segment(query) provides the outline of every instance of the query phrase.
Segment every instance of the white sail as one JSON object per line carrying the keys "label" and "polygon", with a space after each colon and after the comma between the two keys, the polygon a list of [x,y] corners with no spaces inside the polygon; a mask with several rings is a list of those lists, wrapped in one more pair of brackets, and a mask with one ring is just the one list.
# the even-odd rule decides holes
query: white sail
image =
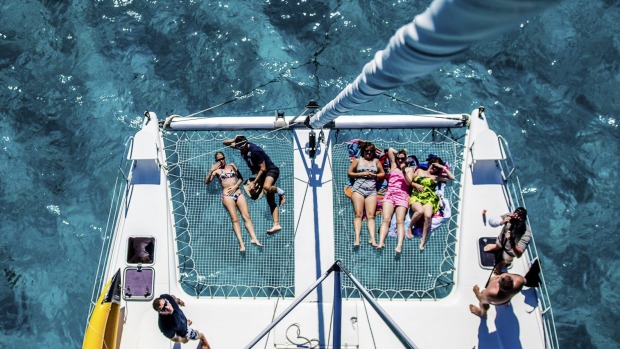
{"label": "white sail", "polygon": [[388,46],[383,50],[377,52],[373,60],[366,64],[361,74],[336,97],[309,120],[311,128],[319,128],[341,115],[372,99],[383,92],[403,85],[413,83],[419,78],[428,74],[441,65],[453,59],[475,44],[516,26],[523,19],[531,16],[558,0],[435,0],[426,11],[415,17],[412,22],[400,28],[390,40]]}

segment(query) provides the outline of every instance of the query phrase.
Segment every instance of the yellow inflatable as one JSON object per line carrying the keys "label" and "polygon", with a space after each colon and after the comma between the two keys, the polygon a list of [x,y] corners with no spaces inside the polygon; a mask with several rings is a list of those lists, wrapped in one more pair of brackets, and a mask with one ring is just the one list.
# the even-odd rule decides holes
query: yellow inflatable
{"label": "yellow inflatable", "polygon": [[120,299],[121,285],[120,268],[107,283],[103,289],[92,312],[86,331],[82,348],[85,349],[117,349],[117,341],[118,327],[120,316]]}

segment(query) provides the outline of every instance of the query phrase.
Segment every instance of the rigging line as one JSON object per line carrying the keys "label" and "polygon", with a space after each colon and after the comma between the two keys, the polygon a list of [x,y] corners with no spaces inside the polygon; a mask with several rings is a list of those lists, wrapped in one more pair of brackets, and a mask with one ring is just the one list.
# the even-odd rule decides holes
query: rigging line
{"label": "rigging line", "polygon": [[216,108],[235,101],[241,97],[235,97],[234,99],[228,100],[216,105],[200,111],[184,116],[186,117],[191,117],[205,112]]}
{"label": "rigging line", "polygon": [[[301,212],[303,212],[304,206],[305,204],[309,186],[309,180],[306,184],[306,186],[302,203],[300,210],[300,215],[299,213],[298,219],[293,235],[293,241],[295,241],[301,219]],[[272,320],[271,321],[273,322],[276,316],[276,312],[279,304],[280,297],[277,297],[276,302],[272,316]],[[271,331],[267,334],[267,338],[265,342],[265,349],[267,348],[268,341],[269,337]]]}
{"label": "rigging line", "polygon": [[[326,344],[326,347],[329,346],[330,340],[331,342],[332,331],[332,327],[334,320],[335,305],[335,301],[336,300],[332,301],[332,305],[329,328],[328,332],[328,336]],[[337,273],[332,274],[335,276]]]}
{"label": "rigging line", "polygon": [[426,107],[407,101],[400,99],[385,93],[381,94],[395,101],[400,102],[402,103],[420,108],[424,110],[430,111],[439,114],[447,114],[447,113],[439,111]]}
{"label": "rigging line", "polygon": [[434,132],[434,134],[441,136],[446,139],[450,143],[459,145],[461,144],[452,138],[443,133],[442,133],[437,130],[434,130],[429,132]]}
{"label": "rigging line", "polygon": [[[367,320],[369,327],[370,332],[373,343],[374,348],[376,349],[376,343],[373,330],[372,331],[372,326],[370,321],[368,311],[364,297],[360,297],[361,300],[364,306],[365,313],[367,318]],[[358,326],[358,330],[359,332],[359,328]]]}
{"label": "rigging line", "polygon": [[[91,304],[89,314],[87,321],[87,326],[91,315],[94,308],[95,298],[97,294],[97,280],[99,277],[99,272],[102,273],[101,277],[103,277],[104,271],[101,266],[103,258],[103,253],[107,243],[103,243],[100,253],[98,264],[97,271],[93,285],[91,296]],[[107,220],[105,229],[104,230],[104,240],[111,240],[109,239],[105,239],[105,235],[107,234],[109,227],[113,209],[116,205],[118,198],[116,198],[117,190],[119,183],[120,174],[118,172],[120,172],[119,168],[115,182],[114,188]],[[120,191],[119,193],[118,193],[120,198]]]}
{"label": "rigging line", "polygon": [[[269,82],[267,84],[259,85],[260,86],[254,88],[248,92],[241,95],[232,99],[228,100],[216,105],[200,111],[190,114],[184,117],[189,117],[208,111],[216,108],[233,102],[239,99],[240,99],[252,96],[253,93],[260,88],[263,87],[272,82],[277,81],[278,77],[277,79],[273,79]],[[284,108],[287,109],[291,109],[294,107],[290,107],[288,108]]]}

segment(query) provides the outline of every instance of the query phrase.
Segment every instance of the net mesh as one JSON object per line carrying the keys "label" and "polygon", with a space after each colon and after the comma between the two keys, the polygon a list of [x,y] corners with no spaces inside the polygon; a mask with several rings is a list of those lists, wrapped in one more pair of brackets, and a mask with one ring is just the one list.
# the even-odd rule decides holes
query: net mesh
{"label": "net mesh", "polygon": [[[450,293],[453,283],[461,170],[464,147],[452,134],[446,135],[436,130],[339,130],[331,133],[333,147],[330,162],[333,174],[335,254],[370,292],[376,298],[397,298],[401,299],[442,298]],[[237,150],[223,147],[222,140],[236,136],[230,132],[193,132],[169,132],[164,134],[177,238],[180,281],[185,291],[192,295],[214,297],[294,297],[294,253],[293,140],[291,131],[281,131],[262,134],[257,131],[244,133],[250,141],[266,149],[269,156],[280,169],[280,176],[276,184],[286,192],[287,202],[280,211],[281,232],[270,237],[264,232],[272,226],[272,217],[264,198],[254,201],[247,197],[251,216],[257,235],[265,247],[261,249],[249,244],[249,236],[240,217],[246,252],[240,253],[229,215],[221,203],[221,186],[216,179],[208,186],[203,181],[214,161],[213,156],[217,151],[223,151],[229,164],[235,163],[245,179],[251,174]],[[350,162],[346,143],[355,139],[371,140],[379,149],[403,148],[423,161],[429,153],[437,155],[450,164],[456,180],[444,186],[443,192],[451,207],[452,216],[439,226],[428,239],[423,254],[418,250],[419,238],[405,241],[402,253],[398,257],[394,252],[396,238],[387,237],[385,249],[378,251],[368,244],[368,234],[365,221],[362,227],[362,243],[359,249],[353,249],[354,234],[353,225],[354,213],[352,205],[344,190],[349,183],[347,173]],[[343,296],[347,298],[359,298],[360,294],[348,279],[343,279]],[[381,214],[376,217],[377,232],[381,223]]]}
{"label": "net mesh", "polygon": [[[455,254],[461,170],[460,165],[463,160],[464,146],[455,139],[435,130],[372,131],[364,130],[342,130],[337,133],[332,151],[332,165],[334,188],[334,214],[335,248],[336,258],[342,260],[352,274],[377,298],[403,299],[442,298],[448,295],[452,288],[455,265]],[[424,252],[418,250],[420,238],[414,236],[412,240],[405,240],[402,252],[398,257],[394,251],[397,242],[395,237],[387,236],[385,249],[377,250],[368,243],[368,232],[366,222],[362,224],[360,248],[353,249],[354,233],[353,226],[354,214],[353,205],[343,189],[350,183],[347,173],[350,162],[347,143],[355,139],[361,139],[373,142],[378,149],[405,148],[408,155],[415,155],[423,162],[428,154],[435,154],[451,165],[450,169],[456,177],[455,181],[445,184],[443,189],[444,195],[451,205],[451,217],[436,228],[427,240]],[[348,279],[343,279],[343,296],[349,298],[359,298],[360,294],[355,287]],[[375,220],[377,243],[379,238],[378,232],[382,219],[381,214],[377,214]]]}
{"label": "net mesh", "polygon": [[293,144],[290,131],[281,131],[264,134],[256,132],[244,132],[245,136],[253,143],[263,147],[281,173],[275,185],[285,190],[287,201],[280,209],[281,232],[270,236],[265,232],[272,227],[273,220],[265,197],[255,201],[246,196],[252,221],[258,238],[265,248],[259,248],[250,244],[250,238],[239,213],[243,239],[246,246],[246,252],[241,253],[232,226],[231,219],[221,201],[222,188],[217,179],[205,186],[205,178],[214,162],[214,154],[219,150],[225,154],[227,164],[234,163],[245,179],[250,178],[251,172],[237,150],[223,146],[222,140],[236,137],[234,133],[209,131],[168,132],[164,135],[177,239],[180,281],[185,291],[192,295],[211,297],[290,297],[294,295],[294,281],[293,188]]}

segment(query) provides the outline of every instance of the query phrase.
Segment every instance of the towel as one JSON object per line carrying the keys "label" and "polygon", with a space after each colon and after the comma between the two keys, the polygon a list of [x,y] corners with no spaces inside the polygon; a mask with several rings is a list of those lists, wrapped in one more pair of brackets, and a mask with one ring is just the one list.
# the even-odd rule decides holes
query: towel
{"label": "towel", "polygon": [[[442,223],[451,217],[451,209],[450,204],[448,199],[443,196],[443,191],[437,191],[440,198],[440,208],[435,215],[431,220],[431,224],[428,235],[432,234],[433,230],[440,226]],[[393,213],[388,232],[388,236],[393,237],[397,237],[396,219],[396,215]],[[423,230],[422,224],[423,220],[420,220],[414,228],[412,233],[417,236],[422,236]],[[405,230],[410,225],[411,217],[414,211],[410,210],[409,211],[405,218]]]}

